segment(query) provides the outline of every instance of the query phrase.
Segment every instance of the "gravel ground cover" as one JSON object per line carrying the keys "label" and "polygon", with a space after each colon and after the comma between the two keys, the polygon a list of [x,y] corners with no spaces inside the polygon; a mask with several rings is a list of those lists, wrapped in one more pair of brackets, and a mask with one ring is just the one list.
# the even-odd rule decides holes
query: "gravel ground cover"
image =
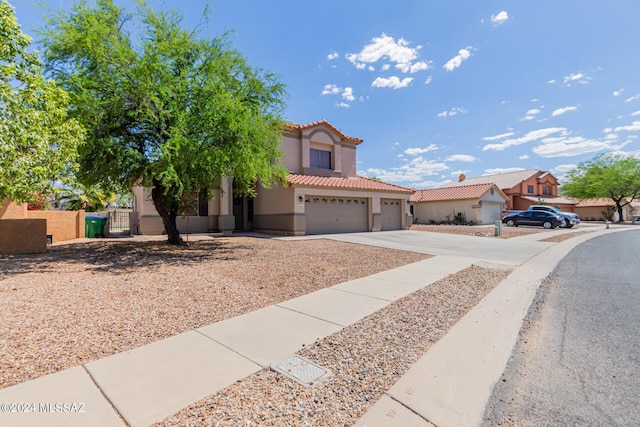
{"label": "gravel ground cover", "polygon": [[210,238],[179,247],[168,245],[161,241],[95,241],[52,246],[47,254],[15,256],[0,256],[0,389],[5,387],[159,340],[167,337],[252,311],[333,285],[428,258],[421,254],[325,240],[287,241],[246,237]]}
{"label": "gravel ground cover", "polygon": [[492,289],[508,275],[510,271],[472,266],[464,270],[449,276],[395,302],[360,321],[301,350],[298,354],[332,371],[332,376],[309,389],[273,371],[265,369],[234,384],[202,400],[159,423],[156,427],[179,426],[334,426],[352,425],[439,339]]}

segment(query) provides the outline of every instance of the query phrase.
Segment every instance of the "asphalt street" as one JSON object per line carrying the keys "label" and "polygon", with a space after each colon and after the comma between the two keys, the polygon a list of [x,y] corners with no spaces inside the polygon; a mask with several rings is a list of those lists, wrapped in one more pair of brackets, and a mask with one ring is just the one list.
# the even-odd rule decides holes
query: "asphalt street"
{"label": "asphalt street", "polygon": [[541,287],[525,321],[516,347],[505,371],[495,388],[484,418],[484,425],[579,425],[640,426],[640,324],[640,278],[638,271],[640,256],[640,230],[607,235],[588,241],[577,247],[562,260],[555,271]]}

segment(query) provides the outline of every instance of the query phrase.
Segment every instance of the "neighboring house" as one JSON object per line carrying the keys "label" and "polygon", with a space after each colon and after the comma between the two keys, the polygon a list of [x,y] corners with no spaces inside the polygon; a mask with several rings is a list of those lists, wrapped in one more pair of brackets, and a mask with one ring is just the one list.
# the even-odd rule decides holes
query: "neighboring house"
{"label": "neighboring house", "polygon": [[466,185],[423,190],[416,191],[410,198],[415,223],[426,224],[435,222],[436,223],[453,220],[457,214],[462,213],[467,222],[472,222],[477,225],[484,224],[492,224],[502,218],[502,211],[510,198],[493,183]]}
{"label": "neighboring house", "polygon": [[[603,213],[608,207],[616,208],[613,200],[609,198],[595,198],[591,199],[584,199],[578,201],[574,211],[580,216],[581,220],[590,220],[603,221],[606,219]],[[632,219],[634,215],[637,216],[640,212],[639,206],[638,202],[632,202],[623,208],[623,221],[627,221]],[[617,223],[619,215],[616,209],[614,216],[614,221]]]}
{"label": "neighboring house", "polygon": [[576,202],[560,196],[558,190],[559,185],[557,180],[550,172],[533,169],[507,173],[483,176],[476,178],[466,178],[464,174],[461,174],[458,182],[452,182],[445,185],[445,187],[452,187],[476,184],[489,183],[494,183],[509,197],[506,210],[525,210],[530,206],[536,204],[544,204],[557,207],[563,211],[574,212]]}
{"label": "neighboring house", "polygon": [[[220,232],[228,234],[234,231],[255,231],[274,234],[289,235],[392,230],[410,228],[409,198],[413,190],[356,175],[356,149],[364,140],[346,135],[325,120],[309,124],[288,124],[284,133],[280,149],[284,154],[282,162],[290,173],[287,178],[288,183],[268,190],[258,185],[256,198],[234,195],[232,179],[224,179],[220,188],[212,190],[212,198],[196,197],[194,205],[198,207],[188,216],[178,218],[178,226],[181,232]],[[164,228],[151,200],[149,189],[134,188],[133,231],[142,234],[161,234]]]}

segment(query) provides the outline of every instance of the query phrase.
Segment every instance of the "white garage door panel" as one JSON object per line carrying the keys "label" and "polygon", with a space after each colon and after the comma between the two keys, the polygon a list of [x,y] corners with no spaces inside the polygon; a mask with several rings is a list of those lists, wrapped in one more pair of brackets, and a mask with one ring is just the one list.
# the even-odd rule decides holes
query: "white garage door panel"
{"label": "white garage door panel", "polygon": [[381,229],[382,231],[391,230],[397,230],[402,229],[402,218],[401,214],[402,212],[401,199],[381,199],[381,212],[382,220]]}
{"label": "white garage door panel", "polygon": [[368,207],[367,200],[363,198],[327,197],[307,196],[305,200],[306,234],[342,233],[349,232],[361,232],[368,231]]}

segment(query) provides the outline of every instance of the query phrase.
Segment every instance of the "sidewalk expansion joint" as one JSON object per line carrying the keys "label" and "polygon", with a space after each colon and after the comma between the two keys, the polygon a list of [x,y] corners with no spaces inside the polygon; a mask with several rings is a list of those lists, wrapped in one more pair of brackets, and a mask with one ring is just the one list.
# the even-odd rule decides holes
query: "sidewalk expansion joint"
{"label": "sidewalk expansion joint", "polygon": [[383,393],[385,395],[395,402],[411,412],[428,423],[436,427],[440,427],[437,424],[417,412],[413,409],[394,397],[387,392]]}
{"label": "sidewalk expansion joint", "polygon": [[307,313],[277,304],[273,306],[283,309],[306,316],[312,318],[328,323],[344,328],[349,325],[345,325],[338,323],[319,317],[311,315]]}
{"label": "sidewalk expansion joint", "polygon": [[209,340],[227,349],[236,354],[262,368],[265,368],[269,366],[264,366],[258,362],[252,359],[232,348],[224,344],[205,334],[196,328],[194,331]]}
{"label": "sidewalk expansion joint", "polygon": [[89,377],[92,382],[96,387],[100,393],[105,399],[113,409],[118,416],[122,421],[126,427],[132,427],[125,418],[120,412],[96,381],[91,373],[84,364],[80,365]]}
{"label": "sidewalk expansion joint", "polygon": [[[389,303],[393,302],[395,300],[391,300],[366,294],[348,290],[335,288],[336,287],[331,287],[330,290],[346,293],[352,295],[356,295],[358,296],[370,298]],[[391,282],[394,283],[402,283],[400,282]]]}

